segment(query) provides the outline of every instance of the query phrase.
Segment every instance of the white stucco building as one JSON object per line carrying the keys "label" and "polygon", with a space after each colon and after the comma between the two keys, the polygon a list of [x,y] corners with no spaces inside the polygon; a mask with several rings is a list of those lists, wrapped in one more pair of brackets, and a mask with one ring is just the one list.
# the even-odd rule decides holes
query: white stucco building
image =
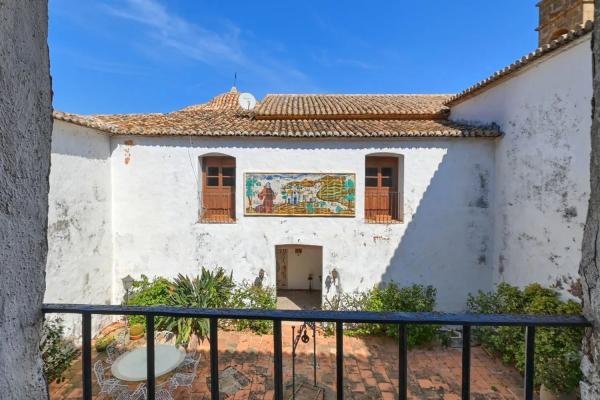
{"label": "white stucco building", "polygon": [[[264,272],[264,283],[281,291],[313,288],[325,297],[339,291],[364,290],[382,282],[431,285],[438,289],[438,310],[463,311],[468,293],[489,289],[502,280],[519,286],[534,282],[559,288],[568,296],[577,293],[577,272],[588,197],[592,83],[591,26],[568,33],[459,95],[267,95],[252,111],[241,110],[235,88],[209,102],[166,114],[85,116],[55,112],[50,183],[50,215],[46,302],[119,303],[123,294],[120,279],[127,275],[168,276],[198,273],[201,267],[222,267],[233,272],[235,280],[255,281]],[[326,180],[345,173],[345,197],[325,202],[322,195],[296,194],[284,188],[256,203],[249,192],[248,179],[258,174],[296,176],[308,173]],[[339,207],[321,215],[312,206],[329,207],[332,202]],[[308,207],[309,213],[302,214],[297,207]],[[266,182],[258,182],[257,190],[267,187]]]}

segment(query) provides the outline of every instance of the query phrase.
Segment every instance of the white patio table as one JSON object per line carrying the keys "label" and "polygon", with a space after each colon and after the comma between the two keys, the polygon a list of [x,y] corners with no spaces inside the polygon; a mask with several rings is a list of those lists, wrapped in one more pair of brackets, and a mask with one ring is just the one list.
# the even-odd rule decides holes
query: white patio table
{"label": "white patio table", "polygon": [[[117,378],[126,381],[142,381],[147,379],[147,368],[146,363],[147,359],[146,352],[146,347],[141,347],[123,354],[112,363],[111,370],[112,374]],[[184,349],[168,344],[155,344],[155,378],[167,374],[179,366],[183,361],[186,354]]]}

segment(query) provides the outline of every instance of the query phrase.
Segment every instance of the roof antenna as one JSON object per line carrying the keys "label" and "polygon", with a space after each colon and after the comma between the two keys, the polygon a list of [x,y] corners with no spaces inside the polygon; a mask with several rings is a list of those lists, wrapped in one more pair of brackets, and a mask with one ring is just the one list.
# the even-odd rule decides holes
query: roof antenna
{"label": "roof antenna", "polygon": [[234,72],[234,76],[233,87],[236,87],[237,83],[237,72]]}

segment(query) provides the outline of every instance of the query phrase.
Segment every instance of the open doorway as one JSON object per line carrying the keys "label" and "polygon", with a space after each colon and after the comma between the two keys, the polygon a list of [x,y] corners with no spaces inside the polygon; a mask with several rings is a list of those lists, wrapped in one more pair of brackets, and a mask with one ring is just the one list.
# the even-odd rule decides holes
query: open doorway
{"label": "open doorway", "polygon": [[275,247],[276,257],[276,281],[277,309],[308,310],[321,308],[322,266],[322,246],[296,245],[280,245]]}

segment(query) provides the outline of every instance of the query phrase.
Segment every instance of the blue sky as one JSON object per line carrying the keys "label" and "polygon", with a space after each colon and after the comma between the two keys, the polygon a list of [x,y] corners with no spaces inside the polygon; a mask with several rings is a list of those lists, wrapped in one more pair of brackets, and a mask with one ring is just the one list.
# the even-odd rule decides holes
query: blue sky
{"label": "blue sky", "polygon": [[167,112],[205,101],[231,88],[236,71],[238,89],[252,93],[260,99],[267,93],[452,93],[462,90],[537,47],[537,0],[418,0],[377,0],[363,1],[337,0],[270,1],[132,0],[110,1],[50,0],[49,42],[55,109],[85,114],[105,113]]}

